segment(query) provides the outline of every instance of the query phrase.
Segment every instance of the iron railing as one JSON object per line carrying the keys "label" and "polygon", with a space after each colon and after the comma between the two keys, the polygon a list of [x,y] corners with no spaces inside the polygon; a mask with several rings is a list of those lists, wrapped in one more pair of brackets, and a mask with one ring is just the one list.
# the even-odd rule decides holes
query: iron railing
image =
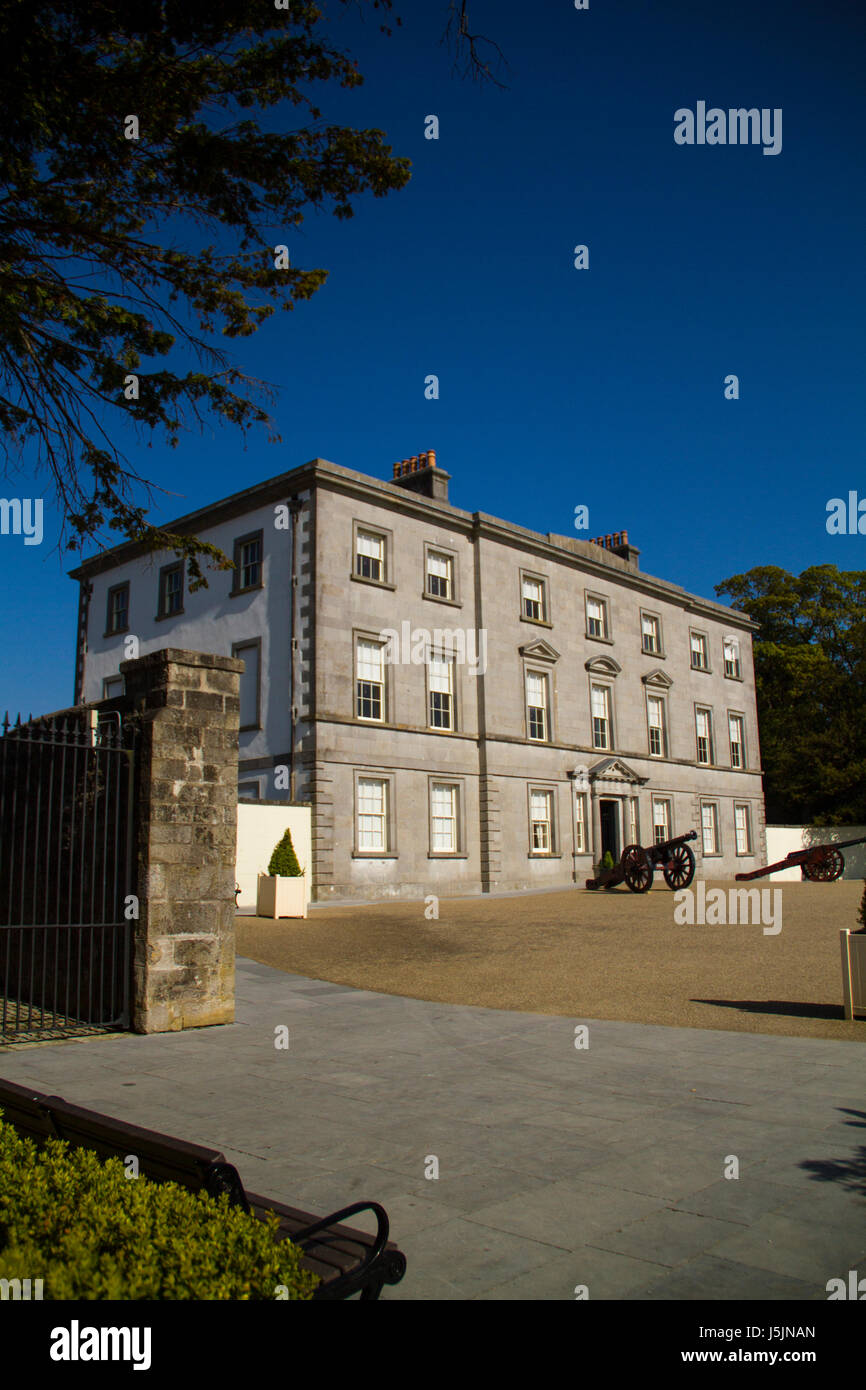
{"label": "iron railing", "polygon": [[0,741],[0,1041],[59,1035],[128,1024],[131,929],[137,910],[133,892],[133,751],[131,734],[118,715],[81,708],[12,727],[5,720]]}

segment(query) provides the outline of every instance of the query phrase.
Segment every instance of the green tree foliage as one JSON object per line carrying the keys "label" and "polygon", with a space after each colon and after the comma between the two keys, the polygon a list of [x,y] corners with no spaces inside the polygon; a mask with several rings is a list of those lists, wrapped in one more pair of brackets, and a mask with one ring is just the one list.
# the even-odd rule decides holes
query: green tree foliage
{"label": "green tree foliage", "polygon": [[52,1139],[39,1148],[0,1118],[0,1279],[43,1279],[45,1300],[274,1300],[281,1285],[289,1299],[309,1300],[319,1280],[299,1265],[299,1250],[289,1242],[276,1240],[277,1217],[265,1222],[202,1191],[195,1194],[173,1183],[153,1183],[143,1176],[129,1178],[119,1158],[102,1162],[96,1154]]}
{"label": "green tree foliage", "polygon": [[[353,88],[363,81],[355,63],[326,38],[324,11],[312,0],[206,0],[0,0],[0,130],[0,420],[8,469],[33,460],[55,487],[70,549],[102,538],[106,527],[153,549],[172,549],[189,560],[190,589],[204,585],[199,556],[226,569],[232,565],[216,547],[152,526],[141,503],[142,483],[114,440],[120,412],[146,437],[155,432],[175,447],[181,429],[207,415],[242,428],[271,423],[261,401],[269,395],[207,340],[215,332],[229,339],[250,336],[275,310],[309,299],[328,277],[325,269],[295,264],[293,232],[310,208],[349,218],[359,195],[385,196],[409,179],[409,160],[394,156],[381,131],[327,124],[311,96],[319,83]],[[166,360],[174,349],[191,349],[205,370],[172,370]],[[388,12],[392,0],[353,0],[364,10]],[[275,246],[291,244],[289,268],[276,267]],[[138,398],[127,398],[129,374],[139,376]],[[139,139],[126,138],[129,115],[138,119]],[[267,129],[259,117],[280,104]]]}
{"label": "green tree foliage", "polygon": [[268,874],[274,876],[298,877],[303,875],[303,870],[300,866],[293,845],[290,829],[287,829],[285,833],[274,849],[269,863]]}
{"label": "green tree foliage", "polygon": [[727,596],[733,607],[749,613],[760,626],[754,644],[758,713],[768,821],[774,822],[834,825],[866,822],[866,571],[841,572],[833,565],[812,566],[797,577],[776,566],[761,566],[716,585],[716,594]]}

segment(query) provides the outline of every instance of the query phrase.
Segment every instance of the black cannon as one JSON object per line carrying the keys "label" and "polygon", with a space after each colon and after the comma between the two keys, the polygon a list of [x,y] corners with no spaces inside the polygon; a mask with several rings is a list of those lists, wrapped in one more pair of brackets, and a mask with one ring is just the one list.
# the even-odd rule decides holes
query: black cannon
{"label": "black cannon", "polygon": [[785,860],[752,871],[735,874],[735,880],[746,881],[765,876],[786,868],[800,866],[804,877],[809,881],[836,881],[841,877],[844,870],[845,862],[842,849],[866,843],[866,836],[832,844],[821,844],[789,853]]}
{"label": "black cannon", "polygon": [[664,842],[646,847],[631,844],[624,849],[619,864],[600,873],[597,878],[586,880],[587,889],[596,890],[602,887],[609,890],[624,882],[632,892],[641,893],[650,890],[655,867],[662,867],[664,878],[669,888],[676,890],[688,887],[694,878],[696,858],[686,843],[697,838],[697,831],[692,831]]}

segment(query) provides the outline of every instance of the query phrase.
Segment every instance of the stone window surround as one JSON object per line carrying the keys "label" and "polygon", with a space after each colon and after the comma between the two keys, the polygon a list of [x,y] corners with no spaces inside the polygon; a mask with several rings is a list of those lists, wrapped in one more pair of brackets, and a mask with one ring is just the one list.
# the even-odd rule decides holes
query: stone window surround
{"label": "stone window surround", "polygon": [[[231,654],[233,659],[240,660],[245,660],[242,654],[245,649],[256,648],[258,652],[256,694],[256,723],[245,725],[239,724],[239,732],[252,731],[260,731],[262,727],[261,718],[262,664],[262,637],[251,639],[246,639],[233,643]],[[239,680],[244,680],[242,675]]]}
{"label": "stone window surround", "polygon": [[[551,617],[549,576],[520,566],[519,571],[519,612],[521,621],[550,629],[553,625]],[[523,583],[525,578],[541,584],[542,588],[542,617],[534,618],[526,614],[524,606]]]}
{"label": "stone window surround", "polygon": [[[729,635],[723,638],[722,648],[723,668],[723,673],[726,679],[744,682],[744,677],[742,673],[742,668],[743,662],[740,637]],[[737,652],[737,662],[740,667],[740,674],[729,673],[726,668],[727,664],[725,656],[725,643],[735,643]]]}
{"label": "stone window surround", "polygon": [[[130,581],[126,580],[108,588],[106,602],[106,622],[103,638],[109,638],[129,631],[130,587]],[[112,599],[114,594],[126,589],[126,605],[127,621],[124,627],[111,627],[112,613]]]}
{"label": "stone window surround", "polygon": [[[613,677],[606,674],[599,678],[598,673],[590,670],[589,675],[589,733],[591,746],[594,752],[611,753],[616,750],[616,714],[615,707]],[[595,745],[594,738],[592,704],[592,693],[594,685],[606,689],[608,694],[608,732],[609,738],[608,747],[600,748]]]}
{"label": "stone window surround", "polygon": [[[646,686],[646,713],[649,756],[657,760],[665,760],[669,755],[668,708],[666,694],[662,689]],[[651,752],[651,738],[649,717],[650,711],[649,703],[651,698],[658,700],[661,706],[661,723],[662,747],[661,752],[657,754]]]}
{"label": "stone window surround", "polygon": [[463,731],[463,687],[460,670],[460,665],[456,659],[456,653],[451,654],[451,673],[452,677],[451,704],[452,721],[450,727],[433,726],[430,722],[430,657],[447,657],[447,649],[441,648],[437,649],[431,645],[427,649],[424,667],[425,731],[436,734],[451,735]]}
{"label": "stone window surround", "polygon": [[[614,645],[612,630],[610,601],[608,597],[596,591],[585,589],[584,594],[585,620],[585,636],[588,641],[598,642],[610,645]],[[602,607],[603,621],[603,632],[599,634],[592,634],[589,629],[589,617],[588,610],[590,599]]]}
{"label": "stone window surround", "polygon": [[[734,801],[734,847],[736,857],[743,858],[754,857],[752,815],[751,803]],[[737,846],[737,836],[736,813],[738,809],[743,809],[746,813],[745,821],[746,823],[747,849],[741,852]]]}
{"label": "stone window surround", "polygon": [[[463,607],[460,589],[458,558],[458,552],[445,545],[440,545],[431,541],[424,541],[424,550],[423,590],[422,597],[432,602],[457,607]],[[428,589],[428,557],[431,552],[447,558],[451,563],[451,586],[452,592],[450,597],[445,597],[431,593]]]}
{"label": "stone window surround", "polygon": [[[232,575],[232,586],[228,597],[234,597],[264,589],[264,566],[265,560],[263,527],[235,538],[233,545],[233,559],[235,566]],[[242,567],[241,563],[242,549],[244,545],[257,539],[260,543],[260,558],[259,562],[260,578],[257,584],[241,587],[240,582]]]}
{"label": "stone window surround", "polygon": [[351,696],[352,722],[367,727],[383,727],[394,722],[392,709],[393,693],[393,685],[391,676],[392,664],[383,659],[383,702],[382,718],[378,720],[361,718],[357,713],[357,663],[358,641],[366,641],[379,644],[384,650],[388,643],[381,641],[380,632],[353,628],[351,635]]}
{"label": "stone window surround", "polygon": [[[527,742],[533,745],[547,745],[555,742],[554,693],[552,670],[538,664],[538,659],[524,657],[522,667],[524,725],[524,735]],[[527,678],[530,674],[540,676],[545,680],[547,700],[545,711],[546,720],[545,739],[531,738],[529,731],[530,722],[529,718],[528,683]]]}
{"label": "stone window surround", "polygon": [[[383,527],[375,521],[369,522],[356,517],[352,524],[352,548],[350,568],[350,579],[355,582],[393,591],[397,588],[394,577],[394,554],[393,531]],[[366,532],[384,540],[384,578],[380,581],[357,574],[358,532]]]}
{"label": "stone window surround", "polygon": [[[700,836],[701,854],[703,859],[723,857],[723,840],[719,807],[719,802],[711,798],[700,798]],[[703,812],[705,806],[712,806],[715,810],[715,828],[716,846],[715,850],[709,852],[704,849],[704,835]]]}
{"label": "stone window surround", "polygon": [[[697,766],[704,767],[716,767],[716,731],[714,727],[713,707],[698,704],[697,701],[694,705],[695,735],[696,740],[695,747],[695,761]],[[709,759],[705,762],[700,759],[698,744],[698,713],[706,713],[708,717],[708,723]]]}
{"label": "stone window surround", "polygon": [[[527,847],[527,858],[532,859],[549,860],[562,858],[560,839],[560,819],[558,799],[558,783],[549,781],[534,780],[526,783],[527,827],[528,836]],[[549,851],[538,851],[533,848],[532,839],[532,816],[531,797],[533,792],[550,793],[551,817],[551,847]]]}
{"label": "stone window surround", "polygon": [[[184,614],[185,585],[184,587],[185,568],[183,560],[172,562],[160,568],[158,584],[158,610],[154,621],[170,620]],[[181,606],[170,613],[166,612],[167,583],[167,576],[172,572],[180,571],[181,577]]]}
{"label": "stone window surround", "polygon": [[[711,660],[711,646],[709,634],[707,631],[690,627],[689,632],[689,655],[690,659],[689,666],[691,671],[703,674],[712,674],[713,670]],[[698,666],[693,663],[693,652],[691,644],[692,635],[702,637],[704,644],[704,652],[707,664],[704,666]]]}
{"label": "stone window surround", "polygon": [[[368,767],[355,767],[353,771],[353,846],[351,858],[365,860],[397,859],[399,856],[397,846],[396,788],[396,772],[384,768]],[[360,780],[380,781],[386,784],[385,802],[386,838],[387,849],[383,850],[361,850],[358,844],[359,823],[358,800],[358,784]]]}
{"label": "stone window surround", "polygon": [[651,794],[651,819],[653,838],[653,843],[656,843],[655,836],[656,823],[655,808],[657,804],[664,804],[667,808],[667,839],[676,838],[676,832],[674,826],[674,815],[675,797],[668,794]]}
{"label": "stone window surround", "polygon": [[728,751],[730,757],[730,717],[734,716],[740,720],[741,728],[741,763],[738,768],[731,764],[732,770],[745,772],[749,770],[746,736],[746,720],[744,711],[732,709],[728,709],[726,713],[728,724]]}
{"label": "stone window surround", "polygon": [[[642,655],[664,659],[666,655],[664,645],[664,632],[661,614],[648,609],[641,608],[639,616],[640,628],[640,646]],[[644,616],[652,619],[656,622],[659,646],[659,651],[650,651],[644,646],[642,622]]]}
{"label": "stone window surround", "polygon": [[[428,774],[427,798],[428,812],[428,859],[441,860],[467,859],[465,827],[465,777],[445,774]],[[456,851],[436,851],[433,847],[433,838],[432,791],[434,783],[457,787],[456,827],[457,847]]]}

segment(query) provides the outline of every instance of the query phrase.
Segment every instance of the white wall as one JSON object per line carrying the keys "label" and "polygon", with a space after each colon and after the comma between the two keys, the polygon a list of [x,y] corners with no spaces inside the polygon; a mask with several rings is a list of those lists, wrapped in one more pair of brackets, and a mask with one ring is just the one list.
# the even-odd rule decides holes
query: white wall
{"label": "white wall", "polygon": [[304,869],[305,897],[308,905],[311,897],[311,807],[307,805],[285,805],[267,804],[241,800],[238,804],[236,879],[242,890],[237,902],[240,913],[255,914],[258,873],[267,873],[271,854],[287,828],[291,830],[292,840],[300,866]]}
{"label": "white wall", "polygon": [[[766,825],[768,864],[784,859],[789,852],[800,850],[815,844],[830,844],[866,836],[866,826],[811,827]],[[866,877],[866,844],[843,850],[845,864],[843,879],[861,879]],[[795,867],[779,871],[772,875],[771,882],[802,881],[801,867]]]}

